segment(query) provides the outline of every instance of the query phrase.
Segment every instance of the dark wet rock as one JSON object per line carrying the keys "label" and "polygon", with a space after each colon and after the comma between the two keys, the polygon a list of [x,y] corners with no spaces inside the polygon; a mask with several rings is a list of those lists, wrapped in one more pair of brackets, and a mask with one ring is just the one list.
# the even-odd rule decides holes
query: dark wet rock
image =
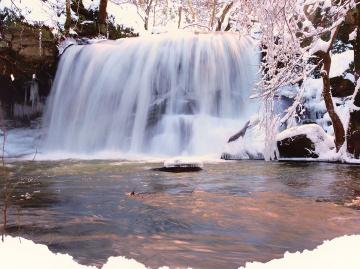
{"label": "dark wet rock", "polygon": [[186,172],[195,172],[203,170],[201,167],[163,167],[159,168],[152,169],[155,171],[171,172],[175,173]]}
{"label": "dark wet rock", "polygon": [[281,158],[317,158],[320,156],[314,152],[315,148],[315,146],[311,139],[310,139],[305,135],[307,134],[300,134],[302,135],[298,135],[287,138],[280,141],[277,141],[277,145],[280,157]]}
{"label": "dark wet rock", "polygon": [[339,77],[330,78],[331,88],[331,92],[333,97],[344,97],[352,95],[354,91],[355,87],[354,83],[348,79],[346,79],[340,76],[337,76]]}
{"label": "dark wet rock", "polygon": [[248,121],[242,129],[237,133],[229,138],[228,143],[229,143],[236,140],[240,137],[243,137],[245,134],[250,124],[250,121]]}

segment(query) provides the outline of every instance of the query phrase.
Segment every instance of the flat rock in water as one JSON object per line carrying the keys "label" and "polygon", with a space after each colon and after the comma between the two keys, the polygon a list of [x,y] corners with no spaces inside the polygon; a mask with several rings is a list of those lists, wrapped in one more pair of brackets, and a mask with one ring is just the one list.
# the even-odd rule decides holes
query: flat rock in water
{"label": "flat rock in water", "polygon": [[202,170],[203,164],[201,161],[195,161],[179,159],[172,159],[164,162],[164,167],[160,168],[155,168],[154,170],[158,171],[175,172],[193,172]]}
{"label": "flat rock in water", "polygon": [[200,167],[163,167],[159,168],[155,168],[154,170],[158,171],[171,172],[177,173],[184,172],[194,172],[204,170]]}

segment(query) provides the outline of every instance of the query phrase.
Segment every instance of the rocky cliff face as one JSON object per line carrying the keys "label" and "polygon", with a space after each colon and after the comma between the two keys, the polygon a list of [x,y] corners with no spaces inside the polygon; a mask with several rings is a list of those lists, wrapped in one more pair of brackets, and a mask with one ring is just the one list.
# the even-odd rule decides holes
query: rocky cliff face
{"label": "rocky cliff face", "polygon": [[[2,112],[6,118],[28,118],[35,117],[39,112],[39,105],[34,109],[34,102],[41,102],[48,94],[51,88],[52,81],[55,75],[58,58],[58,50],[56,46],[56,41],[50,31],[47,27],[34,26],[28,25],[20,21],[7,21],[0,18],[1,23],[0,28],[0,100],[2,104]],[[26,110],[31,114],[27,115],[17,113],[14,109],[19,109],[19,105],[25,106],[23,110],[28,106],[32,107],[34,114],[28,109]],[[34,93],[35,88],[38,92]]]}

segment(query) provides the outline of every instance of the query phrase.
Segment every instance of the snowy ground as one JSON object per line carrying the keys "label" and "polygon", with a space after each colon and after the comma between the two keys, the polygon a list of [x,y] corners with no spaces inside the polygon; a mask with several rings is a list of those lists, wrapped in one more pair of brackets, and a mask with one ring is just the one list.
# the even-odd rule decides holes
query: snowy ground
{"label": "snowy ground", "polygon": [[[290,253],[286,252],[283,259],[276,259],[266,263],[248,263],[243,267],[238,268],[240,269],[286,269],[290,268],[295,269],[315,269],[324,268],[329,269],[352,268],[360,268],[360,256],[358,255],[360,250],[360,235],[353,235],[336,238],[330,241],[326,241],[321,245],[312,251],[306,250],[303,252]],[[96,267],[80,265],[74,261],[72,257],[66,254],[56,254],[51,252],[47,246],[35,243],[26,239],[7,236],[4,243],[0,241],[0,259],[2,264],[8,269],[16,269],[20,268],[35,269],[46,269],[50,268],[57,269],[63,268],[70,269],[95,269]],[[102,269],[122,268],[123,269],[144,269],[148,267],[132,259],[127,259],[124,257],[110,257],[107,262],[103,265]],[[167,267],[160,267],[163,269],[169,268]]]}

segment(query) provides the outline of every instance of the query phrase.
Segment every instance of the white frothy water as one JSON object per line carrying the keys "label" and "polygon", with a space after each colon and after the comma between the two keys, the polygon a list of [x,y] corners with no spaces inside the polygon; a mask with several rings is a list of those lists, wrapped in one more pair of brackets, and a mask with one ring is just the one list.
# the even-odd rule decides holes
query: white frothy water
{"label": "white frothy water", "polygon": [[197,156],[214,153],[220,156],[222,148],[230,136],[237,132],[254,112],[257,106],[249,101],[259,63],[259,56],[251,37],[240,37],[234,34],[199,34],[179,32],[171,35],[163,35],[114,41],[109,41],[88,45],[75,45],[68,48],[62,56],[44,117],[44,126],[48,126],[48,133],[43,150],[50,152],[59,151],[78,154],[95,154],[99,152],[108,151],[155,156]]}

